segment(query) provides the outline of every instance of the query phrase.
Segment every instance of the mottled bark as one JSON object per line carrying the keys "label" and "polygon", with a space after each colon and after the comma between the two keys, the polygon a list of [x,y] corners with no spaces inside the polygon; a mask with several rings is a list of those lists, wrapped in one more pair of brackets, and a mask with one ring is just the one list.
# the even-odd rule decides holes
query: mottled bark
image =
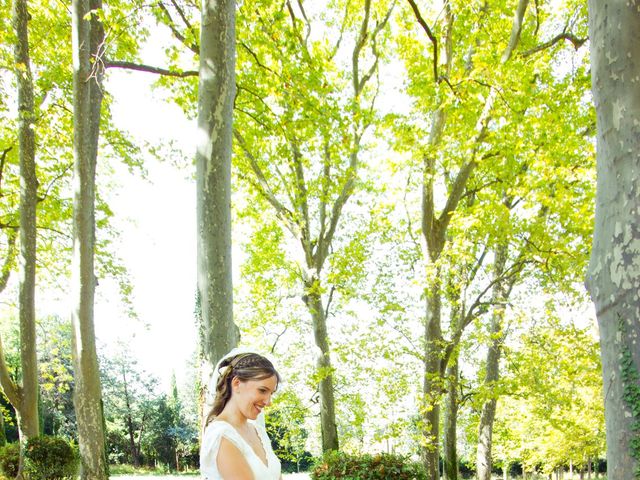
{"label": "mottled bark", "polygon": [[231,249],[231,174],[233,103],[235,95],[235,0],[206,0],[202,2],[201,20],[198,114],[198,142],[196,156],[197,214],[197,285],[201,311],[204,370],[208,374],[220,358],[238,344],[239,332],[233,321],[232,268]]}
{"label": "mottled bark", "polygon": [[625,387],[639,388],[637,379],[628,379],[627,374],[640,371],[640,267],[640,116],[640,5],[638,1],[592,0],[588,1],[593,95],[597,117],[597,189],[594,234],[592,252],[587,278],[587,286],[595,305],[599,328],[603,376],[607,446],[608,480],[631,480],[639,467],[638,451],[633,452],[632,441],[638,441],[638,399],[635,395],[630,406],[625,399]]}
{"label": "mottled bark", "polygon": [[[503,277],[507,259],[507,245],[501,245],[495,250],[494,277],[495,282],[493,290],[492,299],[493,309],[489,329],[490,339],[486,357],[485,374],[483,383],[487,390],[491,390],[499,379],[499,365],[504,337],[504,317],[509,289],[507,282]],[[492,467],[492,437],[497,401],[497,396],[493,394],[486,399],[482,407],[479,424],[478,442],[476,456],[476,476],[478,480],[490,480]]]}
{"label": "mottled bark", "polygon": [[96,280],[94,270],[95,230],[95,172],[96,168],[101,104],[102,100],[101,85],[102,73],[99,62],[94,62],[92,67],[91,56],[96,56],[102,43],[102,29],[96,18],[88,19],[89,11],[101,8],[101,1],[73,0],[72,8],[73,74],[74,96],[74,167],[72,292],[73,356],[75,389],[74,394],[74,404],[76,412],[81,463],[81,479],[98,480],[108,478],[105,448],[101,387],[95,341],[94,318],[94,301]]}

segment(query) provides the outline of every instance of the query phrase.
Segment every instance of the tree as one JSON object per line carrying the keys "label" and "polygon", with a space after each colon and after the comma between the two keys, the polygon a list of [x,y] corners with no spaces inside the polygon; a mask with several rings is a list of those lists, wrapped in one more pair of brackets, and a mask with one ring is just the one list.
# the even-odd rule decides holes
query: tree
{"label": "tree", "polygon": [[[526,1],[519,1],[512,21],[504,14],[514,8],[506,2],[479,4],[446,2],[441,10],[408,0],[417,25],[407,25],[407,31],[397,37],[409,80],[408,92],[415,101],[406,122],[396,122],[397,147],[411,154],[413,168],[419,175],[421,229],[425,272],[423,281],[425,302],[423,359],[425,367],[421,413],[423,417],[423,454],[430,479],[438,476],[440,437],[440,403],[446,391],[444,380],[447,366],[463,331],[472,320],[488,308],[491,281],[486,271],[464,289],[466,312],[458,322],[454,315],[456,306],[445,297],[447,286],[451,284],[449,271],[455,269],[466,252],[458,247],[464,241],[493,248],[491,224],[504,226],[482,213],[485,208],[500,217],[501,185],[539,184],[528,179],[537,179],[544,170],[540,148],[551,154],[547,141],[535,125],[544,106],[538,94],[561,93],[573,76],[554,76],[553,64],[566,39],[576,48],[584,43],[572,31],[582,26],[571,7],[557,17],[546,11],[525,23]],[[566,153],[579,144],[583,153],[588,150],[578,129],[560,127],[549,136],[569,136],[577,141]],[[550,42],[544,39],[559,27],[564,31]],[[538,198],[553,198],[553,190],[541,190]],[[530,204],[519,209],[536,212],[541,205]],[[484,249],[477,249],[477,265],[481,264]],[[484,220],[485,235],[475,226]],[[578,68],[576,77],[578,86],[582,76]],[[515,236],[516,243],[524,240]]]}
{"label": "tree", "polygon": [[72,4],[72,19],[74,114],[74,160],[73,240],[72,291],[73,359],[75,382],[74,403],[76,411],[81,462],[81,478],[89,480],[99,480],[108,478],[103,424],[102,397],[94,328],[94,300],[96,280],[94,269],[95,239],[95,175],[98,151],[102,97],[102,81],[103,71],[100,60],[100,52],[104,47],[104,33],[97,15],[102,6],[101,0],[74,0]]}
{"label": "tree", "polygon": [[[38,384],[35,325],[36,234],[37,183],[35,159],[35,115],[33,79],[31,70],[27,4],[26,0],[16,0],[13,4],[13,25],[16,33],[15,50],[15,69],[18,94],[18,127],[21,188],[20,193],[20,268],[19,291],[20,355],[22,383],[19,387],[10,377],[1,343],[0,344],[0,383],[4,392],[16,411],[21,446],[18,476],[21,479],[24,462],[24,446],[27,440],[39,435],[38,408]],[[9,236],[9,255],[3,266],[2,283],[6,285],[15,237]]]}
{"label": "tree", "polygon": [[200,54],[198,101],[198,113],[199,143],[197,147],[196,160],[198,251],[197,259],[198,295],[204,336],[201,340],[203,351],[203,384],[206,385],[214,366],[223,355],[236,346],[239,340],[239,332],[233,321],[233,301],[231,251],[231,172],[233,105],[235,93],[235,0],[203,0],[201,9]]}
{"label": "tree", "polygon": [[72,331],[70,321],[56,316],[39,319],[39,328],[38,343],[41,398],[40,404],[42,423],[42,434],[70,438],[75,438],[77,434],[76,418],[73,403],[73,390],[74,384],[71,345]]}
{"label": "tree", "polygon": [[[494,268],[495,274],[498,279],[493,288],[492,298],[493,308],[491,315],[489,331],[489,343],[486,356],[485,375],[483,381],[483,387],[492,389],[499,378],[499,363],[502,352],[502,344],[506,338],[504,318],[507,302],[511,288],[501,279],[507,258],[507,247],[503,245],[496,250]],[[497,400],[497,395],[493,394],[483,403],[479,423],[478,444],[477,448],[476,469],[478,480],[490,480],[492,468],[492,457],[491,453],[493,429]]]}
{"label": "tree", "polygon": [[[157,399],[155,392],[158,381],[139,368],[136,361],[127,345],[121,344],[111,358],[102,357],[101,366],[101,379],[103,387],[105,422],[111,438],[121,437],[122,441],[114,442],[118,445],[126,445],[127,451],[124,457],[136,467],[143,466],[142,449],[143,436],[153,421],[153,413]],[[123,452],[109,452],[113,453],[125,453]]]}
{"label": "tree", "polygon": [[[316,371],[314,375],[318,390],[323,451],[337,450],[339,446],[335,401],[335,378],[328,321],[334,296],[339,294],[339,279],[329,273],[347,203],[357,190],[365,145],[364,136],[375,120],[373,111],[377,93],[376,76],[393,4],[349,1],[322,14],[306,9],[302,4],[265,2],[256,18],[252,11],[244,14],[245,28],[252,42],[243,42],[240,59],[246,67],[239,77],[239,95],[235,106],[239,113],[235,136],[243,158],[239,174],[259,196],[261,205],[268,205],[293,241],[296,258],[291,263],[302,291],[301,297],[310,318],[315,349]],[[316,29],[329,28],[331,41],[315,40]]]}
{"label": "tree", "polygon": [[588,2],[593,96],[597,117],[597,192],[592,253],[587,276],[587,287],[595,304],[601,339],[602,371],[606,391],[605,402],[608,477],[613,480],[637,478],[640,473],[640,304],[638,293],[640,282],[639,258],[640,226],[638,221],[639,197],[638,152],[640,148],[639,121],[640,91],[637,87],[640,65],[636,60],[640,50],[640,16],[636,2],[590,1]]}

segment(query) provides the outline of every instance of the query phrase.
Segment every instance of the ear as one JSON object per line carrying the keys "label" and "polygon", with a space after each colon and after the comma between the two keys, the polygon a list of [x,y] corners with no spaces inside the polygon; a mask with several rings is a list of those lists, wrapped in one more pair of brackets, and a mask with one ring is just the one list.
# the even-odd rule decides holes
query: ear
{"label": "ear", "polygon": [[239,378],[236,376],[234,376],[231,381],[231,386],[234,390],[238,388],[240,384],[241,383]]}

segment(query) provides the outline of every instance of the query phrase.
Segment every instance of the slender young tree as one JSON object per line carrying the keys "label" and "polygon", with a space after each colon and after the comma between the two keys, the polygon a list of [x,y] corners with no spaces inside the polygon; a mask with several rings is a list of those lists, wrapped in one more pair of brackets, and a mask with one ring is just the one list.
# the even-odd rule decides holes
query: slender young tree
{"label": "slender young tree", "polygon": [[[365,147],[363,138],[374,122],[373,112],[376,98],[376,78],[393,2],[347,1],[340,9],[327,9],[326,14],[335,30],[327,43],[313,40],[320,17],[306,10],[302,2],[273,3],[260,11],[250,8],[247,25],[257,32],[253,44],[242,43],[243,61],[251,66],[240,78],[237,106],[239,122],[235,135],[246,161],[241,174],[273,209],[281,224],[295,240],[298,278],[302,288],[302,299],[310,317],[314,344],[323,451],[338,450],[339,440],[336,418],[335,379],[329,322],[332,299],[340,281],[330,275],[332,254],[337,247],[347,204],[357,190]],[[335,76],[334,71],[343,68],[347,74]],[[336,58],[342,56],[346,59],[343,66]]]}
{"label": "slender young tree", "polygon": [[[37,184],[35,158],[35,122],[34,91],[30,57],[27,0],[14,0],[13,5],[13,22],[16,38],[14,51],[16,80],[18,96],[18,124],[20,181],[20,226],[19,230],[20,252],[19,301],[20,349],[20,361],[22,373],[22,385],[17,385],[10,376],[5,360],[4,353],[0,342],[0,383],[4,392],[16,411],[20,441],[22,447],[28,439],[39,435],[38,402],[38,370],[36,350],[35,309]],[[21,447],[18,478],[22,478],[23,458],[23,450]]]}
{"label": "slender young tree", "polygon": [[587,276],[587,286],[595,305],[599,327],[605,400],[608,479],[613,480],[629,480],[640,476],[640,297],[638,293],[640,286],[640,218],[638,214],[640,209],[640,90],[637,85],[640,74],[640,11],[637,1],[590,0],[588,4],[593,96],[597,115],[597,186],[594,233],[591,259]]}
{"label": "slender young tree", "polygon": [[233,305],[231,247],[231,173],[233,105],[235,94],[235,0],[204,0],[202,4],[201,18],[198,105],[198,130],[199,135],[196,156],[197,210],[197,286],[202,325],[203,377],[205,385],[218,359],[238,344],[239,332],[233,321]]}
{"label": "slender young tree", "polygon": [[81,479],[100,480],[108,478],[108,467],[106,458],[101,386],[95,340],[94,317],[94,301],[96,278],[94,271],[95,231],[95,181],[102,97],[102,79],[103,73],[99,59],[104,43],[104,33],[96,12],[102,8],[101,0],[73,0],[72,5],[73,93],[74,105],[74,188],[73,213],[72,306],[73,346],[72,350],[75,380],[74,403],[77,419],[81,464]]}
{"label": "slender young tree", "polygon": [[[492,388],[499,379],[499,364],[502,351],[502,344],[504,340],[504,317],[506,309],[506,304],[509,294],[509,288],[506,281],[502,278],[507,263],[508,245],[502,244],[495,249],[494,274],[498,281],[493,285],[492,300],[493,305],[489,328],[489,345],[486,356],[485,375],[483,381],[484,386]],[[497,401],[496,396],[492,396],[483,403],[480,417],[476,461],[477,480],[491,480],[492,460],[491,454],[493,429]]]}

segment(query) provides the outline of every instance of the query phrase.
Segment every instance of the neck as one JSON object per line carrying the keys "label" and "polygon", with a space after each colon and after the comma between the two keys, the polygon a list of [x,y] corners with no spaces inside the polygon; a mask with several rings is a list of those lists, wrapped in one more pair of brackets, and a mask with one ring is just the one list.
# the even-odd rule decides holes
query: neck
{"label": "neck", "polygon": [[247,426],[247,418],[237,409],[232,405],[228,403],[220,414],[217,418],[227,422],[235,427],[241,429]]}

